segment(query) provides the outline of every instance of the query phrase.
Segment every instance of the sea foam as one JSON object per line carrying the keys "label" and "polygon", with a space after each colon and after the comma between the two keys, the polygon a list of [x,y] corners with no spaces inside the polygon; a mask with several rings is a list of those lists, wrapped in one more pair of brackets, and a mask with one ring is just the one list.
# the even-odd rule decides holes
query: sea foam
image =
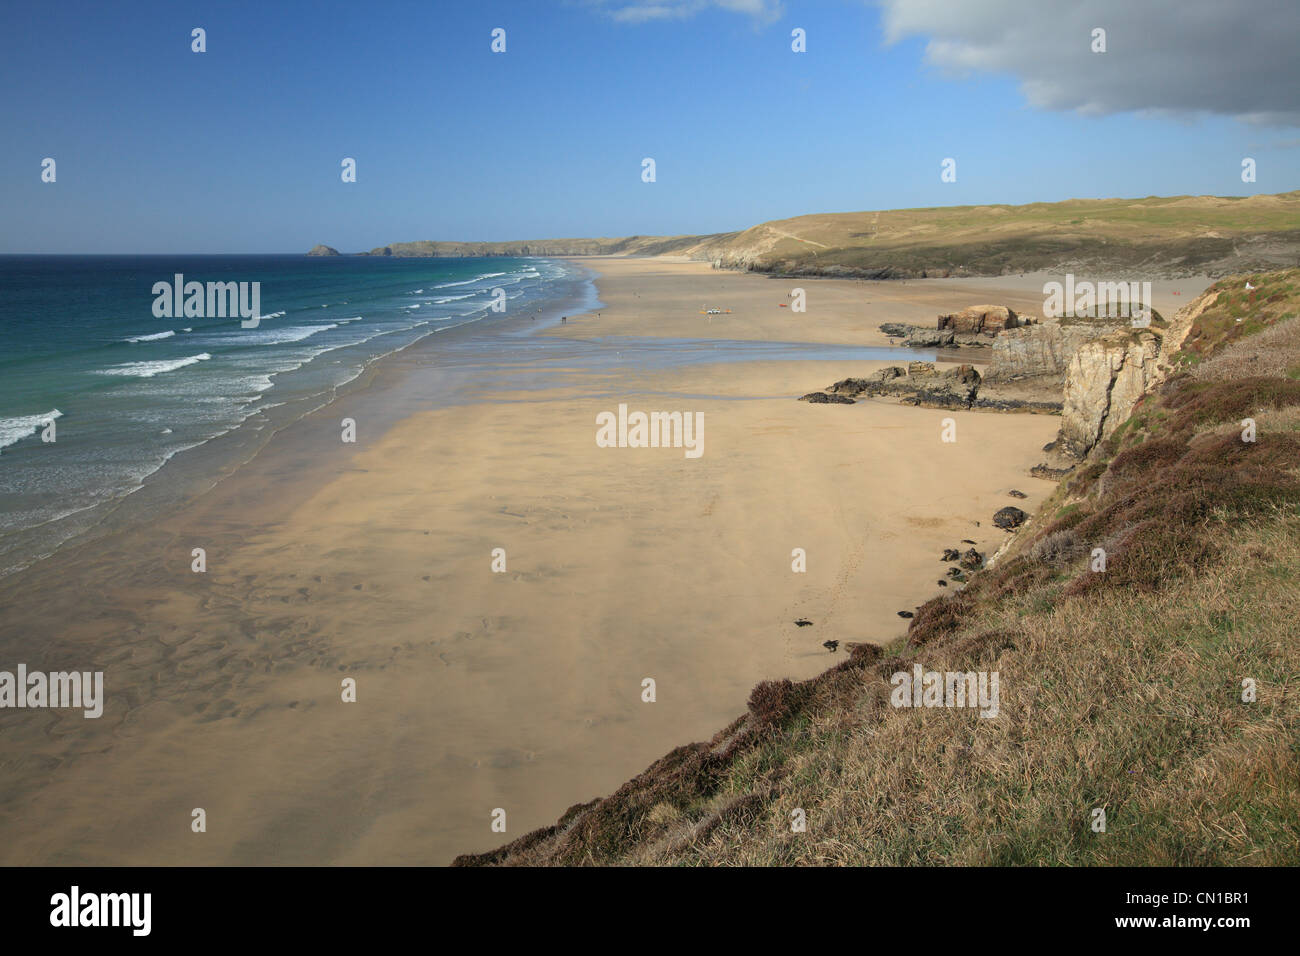
{"label": "sea foam", "polygon": [[210,359],[211,355],[207,353],[203,353],[179,359],[142,362],[125,363],[100,370],[100,374],[149,378],[159,374],[172,371]]}
{"label": "sea foam", "polygon": [[0,418],[0,449],[16,443],[24,438],[34,435],[54,419],[62,417],[62,412],[56,408],[42,415],[22,416],[7,418]]}
{"label": "sea foam", "polygon": [[176,334],[175,330],[169,330],[164,332],[128,337],[123,341],[130,343],[136,343],[154,341],[171,337]]}

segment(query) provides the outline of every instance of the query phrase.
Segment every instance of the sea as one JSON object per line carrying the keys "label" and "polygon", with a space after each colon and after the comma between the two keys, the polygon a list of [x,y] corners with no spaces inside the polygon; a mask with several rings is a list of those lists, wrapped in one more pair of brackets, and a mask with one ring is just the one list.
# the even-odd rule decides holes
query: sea
{"label": "sea", "polygon": [[[323,405],[379,359],[430,336],[475,323],[490,325],[571,296],[580,270],[564,262],[533,258],[456,259],[285,255],[170,256],[0,256],[0,577],[16,572],[98,525],[178,455],[227,436],[242,426],[276,428]],[[260,316],[254,328],[237,316],[157,316],[155,284],[174,283],[178,274],[185,281],[259,283]]]}
{"label": "sea", "polygon": [[[632,368],[643,370],[754,360],[934,360],[934,353],[908,349],[701,337],[537,335],[565,318],[601,309],[593,272],[574,262],[539,258],[421,258],[281,255],[169,256],[17,256],[0,256],[0,579],[82,542],[146,520],[207,490],[256,456],[275,434],[351,390],[365,389],[387,369],[389,382],[418,369],[411,388],[378,390],[383,412],[368,411],[367,432],[420,409],[472,400],[497,400],[475,383],[504,382],[514,395],[563,386],[577,374]],[[234,314],[208,315],[207,283],[257,283],[257,323]],[[177,284],[204,286],[202,317],[175,308]],[[696,398],[733,400],[702,391]]]}

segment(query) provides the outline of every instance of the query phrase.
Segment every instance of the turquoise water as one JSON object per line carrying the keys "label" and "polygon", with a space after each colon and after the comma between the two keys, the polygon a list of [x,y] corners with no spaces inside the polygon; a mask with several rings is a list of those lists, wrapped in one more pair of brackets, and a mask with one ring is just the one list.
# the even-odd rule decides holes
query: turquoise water
{"label": "turquoise water", "polygon": [[[560,262],[537,259],[404,259],[360,257],[310,257],[288,256],[0,256],[0,575],[16,570],[86,526],[95,512],[130,494],[177,453],[205,443],[278,406],[330,395],[374,361],[427,335],[469,323],[491,323],[529,309],[532,302],[553,297],[575,270]],[[259,282],[261,319],[255,328],[244,328],[239,317],[156,317],[154,283],[172,281],[179,272],[186,282]],[[497,288],[505,295],[505,314],[490,309]],[[53,420],[54,442],[42,440]]]}

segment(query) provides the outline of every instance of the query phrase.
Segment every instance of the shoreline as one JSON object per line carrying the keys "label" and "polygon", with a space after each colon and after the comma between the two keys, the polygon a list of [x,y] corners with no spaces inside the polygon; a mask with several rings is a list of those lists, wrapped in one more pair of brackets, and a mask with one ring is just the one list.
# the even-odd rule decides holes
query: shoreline
{"label": "shoreline", "polygon": [[[434,345],[454,345],[481,334],[478,318],[444,329],[432,329],[411,342],[371,358],[354,377],[327,392],[296,396],[268,405],[221,433],[177,452],[143,478],[132,491],[84,510],[95,513],[90,524],[60,539],[51,551],[21,559],[27,563],[0,576],[2,585],[85,545],[132,529],[191,504],[266,452],[277,436],[311,416],[321,415],[342,400],[353,398],[361,402],[375,383],[390,384],[410,371]],[[589,302],[594,288],[589,270],[561,281],[571,287],[567,295],[539,300],[545,325],[576,304]],[[492,332],[496,336],[516,335],[532,327],[519,316],[502,317]],[[30,534],[34,528],[15,529],[14,535]],[[362,433],[358,438],[358,445],[375,436]],[[395,419],[384,420],[390,426]]]}
{"label": "shoreline", "polygon": [[[671,333],[695,329],[680,300],[698,279],[645,277],[664,263],[608,263],[594,285],[601,305],[537,336],[520,335],[518,355],[491,357],[451,348],[453,363],[426,367],[412,351],[361,389],[286,427],[230,478],[133,534],[98,541],[33,574],[0,582],[9,603],[2,643],[34,667],[104,669],[108,698],[102,720],[77,722],[58,712],[27,712],[8,724],[18,753],[0,802],[5,862],[443,863],[553,820],[572,803],[608,791],[679,742],[709,734],[738,710],[759,679],[814,676],[830,664],[823,640],[886,642],[906,625],[896,615],[935,592],[940,549],[968,536],[986,550],[997,537],[987,520],[1012,481],[1042,500],[1026,471],[1056,421],[866,403],[845,409],[796,402],[808,383],[858,374],[891,360],[781,358],[710,363],[708,349]],[[701,411],[706,422],[703,457],[597,448],[594,414],[619,405]],[[606,319],[658,340],[664,363],[623,361]],[[362,422],[357,445],[338,456],[337,417],[367,404],[384,412]],[[939,414],[956,416],[964,439],[935,459]],[[196,846],[186,827],[194,805],[224,822]],[[731,294],[755,307],[771,295],[753,276]],[[510,809],[508,834],[493,834],[486,823],[494,806]],[[74,848],[49,835],[76,824],[87,836]],[[640,681],[652,674],[659,684],[657,704],[642,704]],[[206,574],[190,572],[190,548],[207,547]],[[358,681],[358,704],[339,701],[342,677]],[[807,574],[791,573],[792,547],[808,552]],[[457,403],[428,408],[428,395],[459,390]],[[495,547],[507,551],[508,571],[491,572]],[[769,323],[756,313],[750,341]]]}

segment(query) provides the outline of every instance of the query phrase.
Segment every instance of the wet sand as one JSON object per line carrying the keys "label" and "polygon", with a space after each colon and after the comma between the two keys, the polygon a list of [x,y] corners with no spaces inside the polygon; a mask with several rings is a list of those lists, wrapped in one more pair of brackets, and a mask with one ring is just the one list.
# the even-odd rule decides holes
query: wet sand
{"label": "wet sand", "polygon": [[[442,864],[552,822],[570,805],[609,792],[674,746],[706,737],[742,711],[751,686],[762,679],[811,676],[835,661],[822,641],[888,641],[906,629],[898,614],[939,593],[940,551],[970,537],[990,553],[1003,539],[989,519],[1018,487],[1030,512],[1053,486],[1025,476],[1057,429],[1056,417],[947,412],[872,402],[814,407],[794,397],[882,364],[856,360],[645,363],[618,336],[886,345],[875,325],[977,301],[1010,301],[983,287],[975,298],[909,283],[919,300],[864,308],[865,283],[806,281],[810,312],[792,319],[776,281],[655,260],[585,261],[599,272],[600,316],[574,317],[541,333],[547,347],[500,364],[448,368],[416,362],[286,429],[229,479],[144,527],[113,535],[0,583],[0,668],[104,670],[108,702],[99,721],[68,711],[0,711],[0,864]],[[595,416],[623,404],[634,410],[704,413],[703,455],[689,459],[681,448],[598,448]],[[421,407],[433,386],[455,389],[458,404]],[[350,414],[364,440],[342,444],[339,421]],[[699,316],[701,294],[734,316]],[[958,441],[940,442],[942,419],[956,419]],[[206,548],[207,572],[191,572],[192,548]],[[191,810],[206,810],[207,832],[191,832]],[[793,548],[806,550],[807,573],[791,571]],[[489,829],[495,808],[507,812],[506,834]],[[341,701],[343,679],[356,680],[356,703]],[[656,681],[657,701],[642,702],[643,679]],[[505,549],[506,572],[492,571],[494,548]]]}

